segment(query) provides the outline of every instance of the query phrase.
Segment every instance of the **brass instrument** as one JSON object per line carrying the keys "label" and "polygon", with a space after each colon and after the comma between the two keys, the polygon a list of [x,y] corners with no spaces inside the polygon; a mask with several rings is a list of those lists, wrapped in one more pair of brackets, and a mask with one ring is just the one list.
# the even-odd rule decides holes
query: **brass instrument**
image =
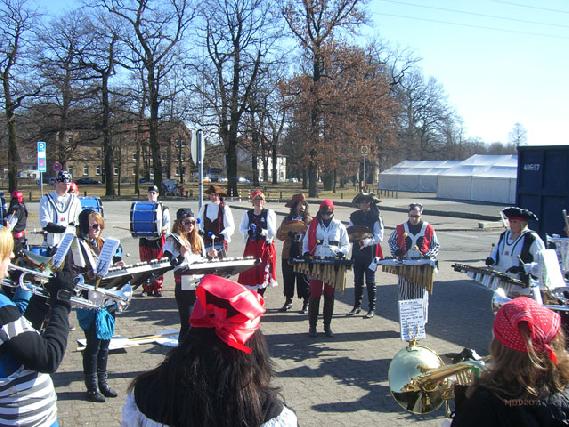
{"label": "brass instrument", "polygon": [[437,260],[429,257],[413,258],[407,258],[401,259],[388,257],[384,258],[379,258],[375,257],[372,263],[374,266],[382,265],[382,272],[385,272],[401,276],[409,282],[420,286],[427,290],[431,294],[433,290],[434,278],[437,264]]}
{"label": "brass instrument", "polygon": [[480,360],[470,360],[446,365],[436,352],[426,347],[418,345],[412,340],[408,346],[402,349],[395,355],[390,364],[388,374],[389,385],[391,394],[401,407],[416,414],[425,414],[438,409],[443,403],[447,403],[447,415],[450,414],[448,402],[454,399],[454,387],[458,385],[463,386],[470,385],[484,367],[484,362]]}
{"label": "brass instrument", "polygon": [[320,258],[314,257],[312,258],[290,258],[289,262],[293,267],[294,272],[304,274],[310,277],[321,281],[338,290],[344,291],[346,286],[346,269],[351,268],[352,264],[351,260],[343,258]]}
{"label": "brass instrument", "polygon": [[[118,311],[122,311],[128,307],[132,294],[132,290],[129,285],[124,286],[118,290],[102,289],[84,282],[83,276],[79,275],[74,280],[74,295],[71,296],[70,301],[72,306],[88,309],[98,309],[103,307],[106,301],[110,299],[117,303]],[[17,282],[7,278],[2,280],[2,285],[13,288],[21,287],[25,290],[30,291],[34,294],[43,298],[50,299],[50,293],[44,286],[53,275],[51,273],[38,271],[10,264],[9,271],[17,271],[21,273]],[[32,283],[24,278],[28,275],[34,276],[36,283]],[[85,291],[88,293],[88,299],[82,295]]]}

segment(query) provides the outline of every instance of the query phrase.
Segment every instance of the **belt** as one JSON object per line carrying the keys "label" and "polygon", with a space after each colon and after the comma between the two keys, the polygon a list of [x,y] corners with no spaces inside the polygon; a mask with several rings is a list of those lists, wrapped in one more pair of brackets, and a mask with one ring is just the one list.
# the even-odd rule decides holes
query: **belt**
{"label": "belt", "polygon": [[[340,241],[329,241],[328,244],[332,246],[339,246]],[[326,241],[322,240],[317,240],[317,244],[320,245],[321,245]]]}
{"label": "belt", "polygon": [[21,238],[25,236],[25,231],[20,231],[22,232],[13,232],[13,238],[17,239]]}

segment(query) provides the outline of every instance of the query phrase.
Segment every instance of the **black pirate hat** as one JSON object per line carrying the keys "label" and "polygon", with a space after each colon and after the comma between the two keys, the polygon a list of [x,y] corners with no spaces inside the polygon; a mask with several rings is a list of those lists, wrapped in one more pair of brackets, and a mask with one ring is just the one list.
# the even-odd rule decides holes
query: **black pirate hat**
{"label": "black pirate hat", "polygon": [[375,193],[371,193],[361,192],[356,195],[352,201],[352,204],[357,207],[359,203],[366,202],[370,202],[374,204],[381,202],[382,201],[373,194]]}
{"label": "black pirate hat", "polygon": [[502,210],[502,214],[509,219],[514,218],[519,218],[526,221],[533,220],[538,221],[538,217],[534,213],[527,209],[516,207],[509,207]]}

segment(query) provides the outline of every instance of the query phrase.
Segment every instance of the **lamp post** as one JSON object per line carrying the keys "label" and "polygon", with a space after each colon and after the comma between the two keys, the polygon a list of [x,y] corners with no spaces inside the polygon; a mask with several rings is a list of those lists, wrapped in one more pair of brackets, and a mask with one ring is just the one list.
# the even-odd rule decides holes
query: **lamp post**
{"label": "lamp post", "polygon": [[360,151],[363,157],[363,186],[362,191],[365,191],[367,185],[366,172],[366,160],[367,156],[369,153],[369,147],[364,145],[365,146],[361,146]]}

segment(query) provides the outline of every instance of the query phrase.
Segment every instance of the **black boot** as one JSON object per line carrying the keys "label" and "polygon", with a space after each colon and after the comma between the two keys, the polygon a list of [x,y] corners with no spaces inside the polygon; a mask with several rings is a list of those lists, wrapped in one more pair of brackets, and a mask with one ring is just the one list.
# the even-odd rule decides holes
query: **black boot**
{"label": "black boot", "polygon": [[292,299],[286,298],[284,305],[281,307],[279,311],[281,312],[285,312],[289,311],[292,307]]}
{"label": "black boot", "polygon": [[317,336],[317,321],[319,309],[320,301],[320,297],[316,298],[310,298],[309,301],[308,311],[309,331],[308,335],[313,338]]}
{"label": "black boot", "polygon": [[89,355],[84,351],[83,357],[83,361],[84,379],[87,390],[87,401],[94,402],[105,402],[105,398],[102,394],[98,392],[97,383],[96,362],[97,360],[95,355]]}
{"label": "black boot", "polygon": [[364,318],[369,319],[374,317],[375,308],[376,302],[376,288],[375,283],[371,282],[373,283],[366,283],[368,297],[369,307],[368,311]]}
{"label": "black boot", "polygon": [[107,397],[113,398],[118,396],[117,392],[110,387],[107,382],[107,367],[108,353],[108,349],[106,350],[100,350],[98,354],[97,361],[97,373],[98,385],[99,389],[104,396]]}
{"label": "black boot", "polygon": [[326,337],[333,337],[334,334],[331,328],[331,323],[333,315],[334,299],[334,295],[326,296],[325,294],[324,299],[324,307],[323,311],[324,323],[324,331]]}
{"label": "black boot", "polygon": [[304,298],[302,307],[299,313],[302,314],[307,314],[308,310],[309,300],[308,298]]}
{"label": "black boot", "polygon": [[361,284],[355,283],[354,286],[354,294],[355,292],[354,299],[355,299],[354,306],[350,312],[347,314],[350,316],[356,315],[360,313],[361,311],[361,307],[363,296],[363,285]]}

